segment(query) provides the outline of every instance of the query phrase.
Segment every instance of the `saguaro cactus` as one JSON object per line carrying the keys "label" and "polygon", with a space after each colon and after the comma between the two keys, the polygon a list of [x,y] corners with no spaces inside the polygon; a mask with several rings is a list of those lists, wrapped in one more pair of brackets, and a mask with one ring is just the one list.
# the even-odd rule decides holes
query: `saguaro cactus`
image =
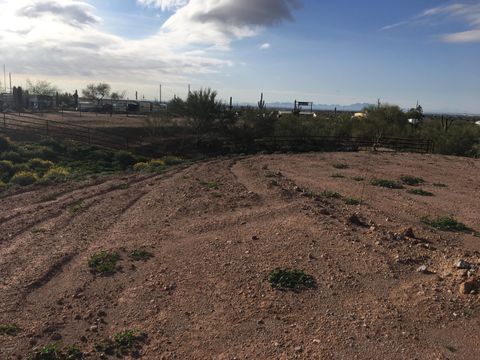
{"label": "saguaro cactus", "polygon": [[261,110],[265,110],[266,107],[265,104],[263,93],[261,93],[261,97],[259,102],[258,103],[258,108]]}

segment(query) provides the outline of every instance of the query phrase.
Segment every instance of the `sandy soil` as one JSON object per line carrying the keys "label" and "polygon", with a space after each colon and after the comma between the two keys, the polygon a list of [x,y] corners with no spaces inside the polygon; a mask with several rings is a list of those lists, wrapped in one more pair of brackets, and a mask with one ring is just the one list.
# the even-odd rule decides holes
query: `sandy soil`
{"label": "sandy soil", "polygon": [[[127,175],[32,190],[0,199],[0,324],[16,322],[21,329],[17,336],[0,335],[0,359],[21,359],[34,348],[60,339],[66,344],[78,344],[91,360],[101,358],[93,349],[95,342],[128,328],[148,333],[137,356],[147,359],[477,359],[480,342],[480,295],[460,293],[459,288],[468,275],[453,266],[460,258],[480,266],[480,239],[472,234],[436,231],[421,223],[420,217],[451,214],[470,227],[480,232],[480,161],[462,158],[406,154],[334,153],[294,155],[268,155],[207,161],[154,176]],[[296,293],[272,289],[267,279],[270,271],[278,267],[303,269],[317,280],[317,288]],[[397,180],[402,174],[418,175],[428,181],[422,188],[436,194],[432,197],[420,197],[403,191],[374,187],[368,182],[375,177]],[[89,256],[102,248],[120,252],[122,269],[111,277],[91,274],[87,264]],[[364,206],[348,206],[340,199],[313,198],[305,195],[326,190],[338,191],[341,195],[364,199]],[[135,262],[127,256],[135,248],[149,249],[155,256],[146,262]],[[349,164],[349,169],[337,170],[331,166],[337,163]],[[403,237],[398,234],[411,227],[415,236]],[[82,210],[72,214],[70,205],[82,203]],[[348,220],[355,212],[364,226]],[[219,189],[209,189],[203,182],[216,182]],[[417,272],[420,265],[427,265],[428,273]],[[333,173],[342,173],[345,178],[331,178]],[[433,183],[443,183],[449,187],[434,187]],[[354,176],[364,177],[365,181],[353,181]],[[115,185],[129,183],[127,190]]]}

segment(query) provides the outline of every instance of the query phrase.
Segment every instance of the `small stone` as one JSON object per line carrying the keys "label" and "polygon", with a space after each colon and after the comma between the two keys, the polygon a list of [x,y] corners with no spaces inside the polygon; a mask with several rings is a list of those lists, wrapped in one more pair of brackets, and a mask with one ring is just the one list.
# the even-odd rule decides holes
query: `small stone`
{"label": "small stone", "polygon": [[102,317],[106,317],[107,315],[105,311],[101,310],[99,312],[98,310],[97,316]]}
{"label": "small stone", "polygon": [[77,320],[81,320],[82,316],[81,318],[81,315],[77,314],[78,315],[75,315],[74,319]]}
{"label": "small stone", "polygon": [[458,269],[466,270],[470,270],[472,268],[472,264],[462,259],[455,263],[455,267]]}
{"label": "small stone", "polygon": [[429,273],[428,268],[426,265],[423,265],[419,267],[419,269],[418,267],[416,271],[420,273],[426,274]]}
{"label": "small stone", "polygon": [[477,278],[473,278],[466,281],[460,285],[460,289],[459,290],[461,294],[474,294],[478,292],[480,288],[480,282]]}
{"label": "small stone", "polygon": [[400,233],[403,237],[412,238],[414,239],[415,237],[415,235],[412,228],[410,227],[409,227],[401,230]]}
{"label": "small stone", "polygon": [[322,342],[318,339],[314,339],[312,342],[316,344],[320,344]]}
{"label": "small stone", "polygon": [[253,235],[252,238],[252,240],[256,241],[259,240],[259,237],[255,235]]}
{"label": "small stone", "polygon": [[302,352],[303,351],[303,347],[302,346],[298,346],[294,348],[294,351],[297,352]]}
{"label": "small stone", "polygon": [[89,330],[93,332],[96,332],[98,330],[98,326],[97,325],[94,325],[90,326]]}

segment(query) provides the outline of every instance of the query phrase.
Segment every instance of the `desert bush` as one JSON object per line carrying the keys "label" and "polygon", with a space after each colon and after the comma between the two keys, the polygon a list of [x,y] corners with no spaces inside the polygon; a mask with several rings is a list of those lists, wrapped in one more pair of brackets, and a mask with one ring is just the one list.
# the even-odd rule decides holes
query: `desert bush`
{"label": "desert bush", "polygon": [[140,163],[136,163],[133,167],[133,170],[136,171],[147,171],[149,169],[149,165],[148,162],[138,162]]}
{"label": "desert bush", "polygon": [[379,187],[383,187],[391,189],[403,189],[403,186],[395,181],[383,179],[375,179],[371,181],[371,185],[377,186]]}
{"label": "desert bush", "polygon": [[0,160],[0,180],[4,182],[8,182],[15,173],[16,171],[12,162],[7,160]]}
{"label": "desert bush", "polygon": [[73,345],[62,349],[60,343],[51,343],[53,344],[48,344],[38,349],[34,350],[27,355],[27,360],[82,360],[85,358],[84,355],[77,346]]}
{"label": "desert bush", "polygon": [[402,182],[407,185],[413,186],[418,185],[425,183],[425,181],[421,178],[408,175],[402,175],[401,178]]}
{"label": "desert bush", "polygon": [[145,261],[153,257],[153,254],[150,252],[146,250],[142,249],[134,249],[130,254],[130,258],[131,258],[136,261]]}
{"label": "desert bush", "polygon": [[32,145],[28,145],[23,148],[23,155],[28,158],[38,158],[46,160],[55,160],[57,157],[56,153],[50,148],[45,146]]}
{"label": "desert bush", "polygon": [[13,336],[17,335],[19,331],[19,327],[15,324],[0,324],[0,335],[8,335]]}
{"label": "desert bush", "polygon": [[348,205],[361,205],[363,201],[353,198],[348,197],[344,199],[345,204]]}
{"label": "desert bush", "polygon": [[58,182],[62,182],[66,180],[69,177],[70,173],[68,169],[63,167],[57,166],[55,166],[51,168],[43,175],[42,181],[49,182],[47,183]]}
{"label": "desert bush", "polygon": [[272,286],[272,287],[283,290],[294,290],[296,291],[304,289],[314,288],[316,285],[315,279],[310,275],[301,270],[281,269],[276,269],[269,274],[268,280]]}
{"label": "desert bush", "polygon": [[407,191],[407,192],[411,194],[423,196],[434,196],[434,194],[430,192],[426,191],[422,189],[411,189]]}
{"label": "desert bush", "polygon": [[348,169],[349,167],[349,165],[341,163],[337,163],[332,165],[335,169]]}
{"label": "desert bush", "polygon": [[101,251],[94,254],[89,258],[88,263],[89,267],[93,273],[106,274],[111,274],[116,272],[117,268],[117,263],[120,259],[120,255],[117,252]]}
{"label": "desert bush", "polygon": [[10,149],[11,145],[11,144],[10,140],[6,137],[2,136],[0,136],[0,152],[6,151]]}
{"label": "desert bush", "polygon": [[444,216],[433,219],[427,216],[421,218],[421,221],[425,224],[437,229],[445,231],[460,232],[465,232],[472,230],[462,223],[457,221],[457,220],[450,216]]}
{"label": "desert bush", "polygon": [[21,171],[17,173],[10,179],[10,183],[11,183],[22,186],[27,186],[33,184],[39,179],[37,175],[33,172],[25,171]]}
{"label": "desert bush", "polygon": [[27,163],[27,166],[32,170],[42,174],[46,172],[55,165],[52,161],[40,159],[38,158],[32,158],[34,159],[30,159]]}
{"label": "desert bush", "polygon": [[332,191],[326,190],[321,193],[320,192],[320,196],[331,199],[340,199],[342,197],[340,193]]}
{"label": "desert bush", "polygon": [[137,162],[137,158],[131,153],[126,151],[117,151],[114,155],[114,160],[118,162],[124,169],[133,165]]}
{"label": "desert bush", "polygon": [[7,188],[7,184],[6,184],[2,181],[0,179],[0,193],[6,190]]}
{"label": "desert bush", "polygon": [[1,154],[1,159],[4,160],[8,160],[13,162],[14,163],[18,163],[23,161],[23,158],[18,152],[14,151],[6,151]]}
{"label": "desert bush", "polygon": [[170,166],[177,165],[183,163],[184,161],[182,158],[174,156],[167,156],[163,158],[163,160],[165,165]]}

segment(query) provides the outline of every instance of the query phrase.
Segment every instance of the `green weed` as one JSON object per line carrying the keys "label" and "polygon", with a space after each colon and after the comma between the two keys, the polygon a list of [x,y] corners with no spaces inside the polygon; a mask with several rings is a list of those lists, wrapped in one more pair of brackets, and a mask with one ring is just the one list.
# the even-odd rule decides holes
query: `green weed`
{"label": "green weed", "polygon": [[466,225],[458,221],[452,217],[448,216],[439,217],[435,219],[431,219],[430,217],[426,216],[422,217],[421,221],[425,224],[437,229],[444,231],[460,232],[464,232],[471,231]]}
{"label": "green weed", "polygon": [[330,176],[333,178],[345,178],[345,176],[343,174],[339,173],[335,173]]}
{"label": "green weed", "polygon": [[339,199],[343,196],[337,192],[326,190],[321,193],[320,192],[320,196],[330,199]]}
{"label": "green weed", "polygon": [[117,263],[120,259],[120,255],[117,252],[101,251],[91,255],[88,261],[88,265],[93,273],[108,274],[114,274],[117,270]]}
{"label": "green weed", "polygon": [[0,335],[6,335],[15,336],[17,335],[19,331],[19,327],[15,324],[0,324]]}
{"label": "green weed", "polygon": [[74,204],[68,207],[69,212],[73,214],[76,214],[82,211],[86,208],[86,206],[83,202],[79,202],[79,203]]}
{"label": "green weed", "polygon": [[411,194],[423,196],[434,196],[434,194],[430,192],[426,191],[422,189],[409,189],[407,192]]}
{"label": "green weed", "polygon": [[414,186],[419,185],[425,183],[425,181],[421,178],[408,175],[402,175],[401,178],[402,182],[407,185]]}
{"label": "green weed", "polygon": [[342,163],[338,163],[331,165],[336,169],[348,169],[349,167],[349,165]]}
{"label": "green weed", "polygon": [[366,179],[363,177],[359,176],[356,176],[352,177],[352,180],[359,182],[363,181]]}
{"label": "green weed", "polygon": [[130,254],[130,258],[131,258],[136,261],[145,261],[153,257],[154,256],[153,253],[150,252],[146,250],[140,249],[134,249]]}
{"label": "green weed", "polygon": [[400,184],[394,181],[383,179],[375,179],[371,181],[371,185],[387,188],[392,189],[403,189],[404,187]]}
{"label": "green weed", "polygon": [[316,285],[315,279],[310,275],[301,270],[283,269],[276,269],[269,274],[268,280],[272,287],[283,290],[294,290],[296,291],[304,289],[314,288]]}
{"label": "green weed", "polygon": [[353,198],[348,197],[344,199],[345,204],[348,205],[361,205],[363,202],[360,200]]}

